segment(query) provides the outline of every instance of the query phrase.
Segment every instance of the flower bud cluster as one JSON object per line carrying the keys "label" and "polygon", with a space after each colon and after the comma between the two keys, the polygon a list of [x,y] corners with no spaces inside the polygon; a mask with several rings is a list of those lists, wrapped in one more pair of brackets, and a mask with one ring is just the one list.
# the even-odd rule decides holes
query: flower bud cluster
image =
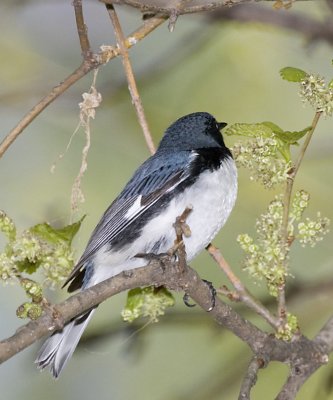
{"label": "flower bud cluster", "polygon": [[32,303],[26,302],[17,308],[16,313],[16,314],[19,318],[24,319],[28,318],[32,320],[36,320],[38,318],[42,315],[43,309],[41,305],[36,303]]}
{"label": "flower bud cluster", "polygon": [[158,322],[158,318],[165,314],[165,309],[174,305],[175,301],[172,295],[166,288],[145,287],[147,288],[138,288],[129,291],[126,305],[122,313],[123,321],[131,322],[140,317],[148,317],[150,322]]}
{"label": "flower bud cluster", "polygon": [[286,341],[290,341],[299,329],[297,317],[293,314],[287,313],[286,318],[286,322],[279,330],[276,335],[277,338]]}
{"label": "flower bud cluster", "polygon": [[10,217],[8,217],[6,213],[0,210],[0,231],[3,232],[10,241],[14,239],[15,239],[16,233],[16,228],[13,222]]}
{"label": "flower bud cluster", "polygon": [[[45,283],[50,286],[55,286],[61,284],[69,274],[73,266],[74,256],[70,246],[70,241],[60,240],[47,240],[47,235],[43,237],[35,232],[34,229],[23,231],[21,235],[17,235],[15,226],[11,219],[3,212],[0,212],[0,231],[4,232],[9,240],[4,250],[0,255],[0,280],[6,283],[13,282],[17,276],[25,272],[30,274],[36,271],[40,266],[45,276]],[[31,297],[28,292],[26,293]]]}
{"label": "flower bud cluster", "polygon": [[237,143],[233,146],[232,151],[237,164],[244,167],[250,171],[252,180],[259,181],[267,188],[271,188],[278,184],[285,182],[291,164],[279,155],[278,150],[278,143],[275,137],[264,137],[258,136],[244,143]]}
{"label": "flower bud cluster", "polygon": [[275,297],[278,295],[278,288],[284,282],[288,272],[286,268],[289,252],[287,247],[282,245],[280,236],[283,212],[283,204],[280,196],[277,196],[269,205],[267,212],[260,216],[256,223],[256,228],[258,236],[256,242],[252,237],[247,234],[239,235],[237,239],[241,247],[246,253],[244,267],[250,275],[259,280],[265,279],[270,294]]}
{"label": "flower bud cluster", "polygon": [[308,206],[310,197],[309,193],[303,190],[299,190],[293,197],[289,214],[288,229],[288,239],[286,244],[281,236],[283,220],[284,206],[281,195],[276,197],[269,205],[267,211],[260,216],[256,222],[256,227],[257,237],[255,241],[249,234],[240,234],[237,239],[245,254],[244,268],[250,275],[259,280],[265,280],[270,294],[276,297],[278,294],[278,288],[289,274],[288,268],[289,260],[290,241],[297,239],[304,246],[308,244],[313,247],[317,243],[322,240],[324,235],[328,232],[328,228],[330,222],[328,218],[323,217],[318,213],[316,221],[309,218],[302,220],[303,214]]}
{"label": "flower bud cluster", "polygon": [[298,234],[297,236],[302,246],[309,245],[313,248],[319,241],[323,240],[324,235],[329,232],[329,227],[330,221],[327,217],[322,217],[318,211],[316,220],[312,220],[308,218],[298,224]]}
{"label": "flower bud cluster", "polygon": [[9,257],[4,253],[0,253],[0,281],[7,282],[5,283],[13,282],[15,278],[15,264],[11,258]]}
{"label": "flower bud cluster", "polygon": [[52,252],[44,256],[41,261],[41,266],[43,270],[45,277],[45,284],[53,288],[60,285],[67,278],[73,267],[74,261],[74,255],[72,250],[67,246],[59,246],[54,248]]}
{"label": "flower bud cluster", "polygon": [[21,286],[32,300],[37,303],[42,301],[43,295],[43,293],[42,286],[36,282],[30,279],[24,278],[20,280],[20,282]]}
{"label": "flower bud cluster", "polygon": [[332,116],[333,112],[333,89],[330,85],[326,86],[324,79],[318,75],[308,74],[300,83],[300,95],[303,102],[307,102],[318,112],[322,112],[326,116]]}
{"label": "flower bud cluster", "polygon": [[19,262],[23,262],[27,260],[31,263],[36,263],[42,257],[43,253],[43,245],[40,240],[28,231],[25,231],[19,236],[15,239],[11,246],[12,255],[11,258],[15,263]]}

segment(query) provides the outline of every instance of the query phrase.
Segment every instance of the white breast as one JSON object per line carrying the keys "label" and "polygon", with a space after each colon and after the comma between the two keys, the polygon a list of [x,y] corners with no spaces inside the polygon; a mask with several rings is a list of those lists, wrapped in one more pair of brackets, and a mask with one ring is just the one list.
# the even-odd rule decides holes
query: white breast
{"label": "white breast", "polygon": [[191,230],[191,236],[184,239],[189,261],[207,245],[215,236],[224,224],[230,214],[235,202],[237,193],[237,171],[233,159],[227,159],[223,163],[220,169],[213,171],[208,170],[201,174],[195,184],[190,187],[173,199],[167,209],[160,215],[151,220],[144,228],[140,237],[136,242],[131,244],[131,250],[135,249],[138,252],[147,252],[151,251],[157,241],[161,241],[161,245],[158,252],[167,252],[173,244],[175,239],[175,231],[173,225],[177,217],[181,215],[187,206],[191,205],[193,209],[186,221]]}
{"label": "white breast", "polygon": [[189,238],[184,238],[188,260],[192,259],[210,243],[225,223],[229,216],[234,206],[237,194],[237,171],[233,159],[227,159],[222,165],[220,169],[212,172],[208,170],[201,175],[196,184],[187,190],[184,203],[192,203],[193,209],[187,220],[192,233]]}

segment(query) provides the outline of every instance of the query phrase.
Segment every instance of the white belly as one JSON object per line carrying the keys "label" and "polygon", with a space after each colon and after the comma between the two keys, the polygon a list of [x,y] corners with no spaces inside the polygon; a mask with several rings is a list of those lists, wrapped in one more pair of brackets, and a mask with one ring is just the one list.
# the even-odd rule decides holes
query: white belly
{"label": "white belly", "polygon": [[[99,251],[94,261],[97,269],[88,285],[90,286],[126,270],[133,269],[147,264],[146,260],[133,257],[139,253],[150,253],[154,247],[154,253],[166,252],[173,246],[176,235],[173,225],[177,217],[181,215],[187,206],[191,205],[193,209],[186,221],[191,231],[191,236],[184,239],[187,256],[189,261],[208,245],[225,223],[230,214],[235,202],[237,194],[237,172],[234,161],[227,158],[220,169],[212,172],[208,170],[202,173],[194,185],[188,188],[182,193],[171,201],[169,206],[162,214],[154,218],[145,226],[138,239],[131,243],[127,248],[117,252],[108,251],[104,248]],[[160,247],[156,250],[156,242],[160,242]]]}

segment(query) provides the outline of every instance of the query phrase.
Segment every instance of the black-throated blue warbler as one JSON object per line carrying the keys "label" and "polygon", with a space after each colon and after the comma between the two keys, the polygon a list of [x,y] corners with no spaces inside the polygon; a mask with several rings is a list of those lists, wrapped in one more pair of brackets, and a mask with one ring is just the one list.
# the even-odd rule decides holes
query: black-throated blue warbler
{"label": "black-throated blue warbler", "polygon": [[[175,238],[174,224],[177,217],[181,215],[188,206],[192,206],[192,211],[186,219],[192,234],[184,239],[188,262],[210,243],[226,221],[234,205],[237,194],[237,173],[235,164],[230,151],[225,145],[220,130],[227,124],[217,122],[213,116],[205,112],[196,112],[180,118],[167,129],[155,154],[145,161],[136,171],[123,190],[105,212],[92,234],[85,250],[66,282],[69,292],[90,287],[123,271],[141,267],[147,264],[146,259],[135,257],[141,253],[165,253],[173,246]],[[85,328],[96,308],[70,321],[63,329],[49,337],[40,350],[36,362],[40,368],[49,367],[53,376],[57,377],[73,353]]]}

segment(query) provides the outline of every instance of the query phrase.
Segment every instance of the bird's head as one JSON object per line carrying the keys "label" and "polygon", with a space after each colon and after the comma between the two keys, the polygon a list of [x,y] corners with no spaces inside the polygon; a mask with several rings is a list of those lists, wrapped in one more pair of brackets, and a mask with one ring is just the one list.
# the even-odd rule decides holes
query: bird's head
{"label": "bird's head", "polygon": [[194,150],[202,148],[225,147],[222,135],[220,130],[226,126],[227,124],[223,122],[217,122],[215,118],[210,114],[206,112],[195,112],[181,117],[167,128],[158,148],[158,151],[171,150],[175,151],[190,150]]}

